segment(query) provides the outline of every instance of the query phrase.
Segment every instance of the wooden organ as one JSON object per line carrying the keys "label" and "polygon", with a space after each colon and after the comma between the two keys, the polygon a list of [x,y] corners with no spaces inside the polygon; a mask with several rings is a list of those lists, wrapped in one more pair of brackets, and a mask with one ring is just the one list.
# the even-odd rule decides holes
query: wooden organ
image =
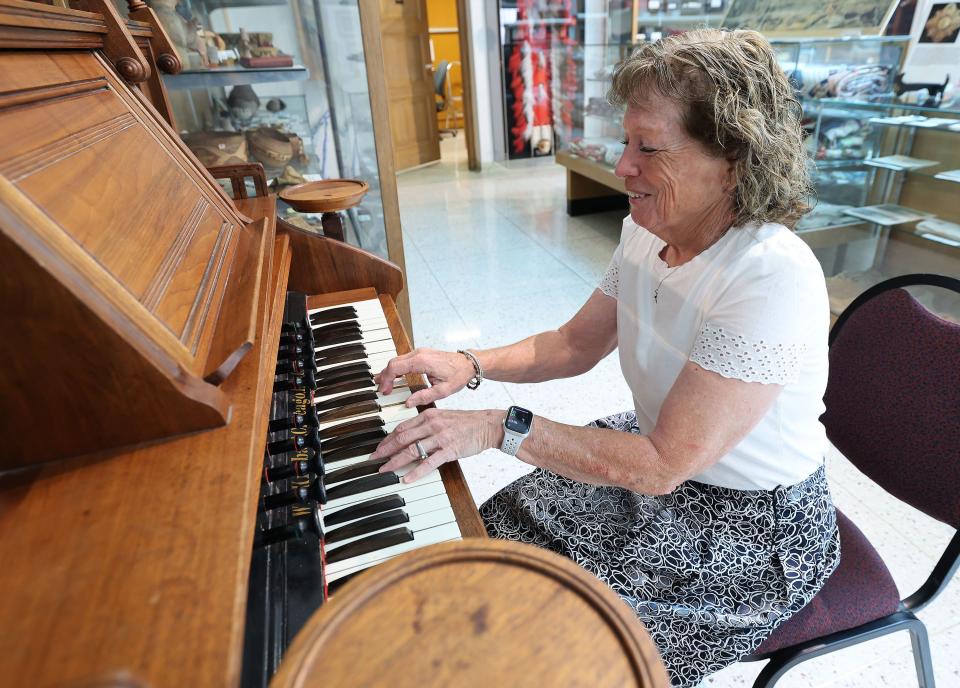
{"label": "wooden organ", "polygon": [[[14,686],[83,686],[490,685],[516,675],[522,683],[667,686],[649,637],[615,596],[569,561],[513,543],[484,544],[485,529],[457,464],[409,486],[378,470],[368,454],[395,424],[417,412],[401,403],[423,381],[411,376],[384,398],[370,378],[391,356],[411,350],[395,305],[404,280],[397,266],[342,242],[301,231],[276,217],[276,203],[257,164],[205,169],[178,138],[159,72],[177,73],[179,62],[154,14],[139,0],[130,0],[130,19],[122,19],[108,0],[74,0],[71,9],[22,0],[0,0],[0,393],[0,553],[0,684]],[[370,635],[389,630],[393,651],[362,667]],[[428,638],[432,651],[407,663],[405,651]],[[340,605],[326,603],[330,592],[350,580]]]}
{"label": "wooden organ", "polygon": [[[0,545],[8,560],[0,575],[6,594],[0,605],[0,672],[11,685],[238,685],[264,685],[277,667],[284,647],[323,599],[327,578],[345,579],[367,566],[424,542],[484,535],[482,524],[458,466],[448,466],[426,486],[432,508],[417,504],[393,475],[378,476],[364,455],[405,411],[399,395],[379,400],[369,378],[373,366],[410,347],[394,303],[403,283],[399,268],[361,250],[277,222],[272,195],[232,199],[180,141],[172,128],[158,69],[175,72],[179,65],[150,9],[140,3],[124,21],[107,1],[85,0],[68,9],[20,0],[0,0],[0,298],[3,304],[0,437]],[[262,192],[262,171],[252,165],[215,170],[238,188],[251,173]],[[329,542],[317,539],[317,528],[340,532]]]}

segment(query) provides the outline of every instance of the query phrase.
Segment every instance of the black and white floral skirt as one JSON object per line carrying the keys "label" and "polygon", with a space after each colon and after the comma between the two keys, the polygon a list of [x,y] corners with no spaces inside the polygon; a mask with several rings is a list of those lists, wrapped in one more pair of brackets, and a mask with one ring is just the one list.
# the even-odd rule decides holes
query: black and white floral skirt
{"label": "black and white floral skirt", "polygon": [[[834,511],[823,467],[799,484],[770,490],[743,491],[686,481],[669,495],[649,496],[618,488],[585,484],[539,469],[507,486],[482,505],[480,510],[490,536],[535,544],[566,556],[604,581],[634,609],[658,647],[675,688],[695,687],[703,678],[752,652],[780,625],[810,601],[839,562],[840,551]],[[633,411],[597,420],[590,426],[639,433]]]}

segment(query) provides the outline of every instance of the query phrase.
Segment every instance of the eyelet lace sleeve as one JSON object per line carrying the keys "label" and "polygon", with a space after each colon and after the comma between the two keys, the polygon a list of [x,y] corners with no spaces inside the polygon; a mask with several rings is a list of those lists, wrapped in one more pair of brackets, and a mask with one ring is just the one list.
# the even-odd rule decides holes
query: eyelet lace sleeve
{"label": "eyelet lace sleeve", "polygon": [[759,382],[769,384],[788,384],[798,381],[802,357],[806,347],[798,343],[776,343],[760,339],[752,341],[706,322],[700,331],[689,357],[690,361],[728,378],[734,378],[749,382]]}
{"label": "eyelet lace sleeve", "polygon": [[598,287],[604,294],[613,298],[617,298],[619,294],[619,264],[615,259],[609,265]]}

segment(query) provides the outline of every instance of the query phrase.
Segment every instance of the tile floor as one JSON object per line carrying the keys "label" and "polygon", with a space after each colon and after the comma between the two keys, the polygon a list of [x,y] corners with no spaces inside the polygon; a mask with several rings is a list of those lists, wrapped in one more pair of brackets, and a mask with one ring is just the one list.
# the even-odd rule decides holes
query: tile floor
{"label": "tile floor", "polygon": [[[467,171],[462,137],[444,140],[442,163],[400,175],[399,188],[415,345],[449,349],[501,345],[562,323],[574,313],[598,283],[619,239],[621,212],[569,218],[564,211],[564,170],[549,159],[489,165],[480,175]],[[903,594],[916,590],[953,533],[950,528],[894,500],[871,483],[836,451],[827,460],[834,500],[879,549]],[[534,385],[505,384],[487,380],[476,392],[465,391],[438,404],[447,408],[504,408],[515,403],[558,421],[580,424],[630,407],[631,399],[615,353],[582,377]],[[877,686],[916,687],[909,637],[904,632],[800,665],[777,684],[783,688],[862,688]],[[960,688],[960,581],[956,580],[921,616],[929,629],[938,688]],[[493,449],[461,463],[477,503],[529,470],[528,466]],[[762,664],[736,664],[706,679],[704,687],[750,686]]]}

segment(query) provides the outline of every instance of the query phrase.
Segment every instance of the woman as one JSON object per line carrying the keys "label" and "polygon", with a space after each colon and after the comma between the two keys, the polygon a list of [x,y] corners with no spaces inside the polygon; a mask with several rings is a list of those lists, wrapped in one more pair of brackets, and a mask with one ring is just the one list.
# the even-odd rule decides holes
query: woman
{"label": "woman", "polygon": [[819,420],[827,374],[828,303],[823,274],[810,249],[788,229],[805,210],[810,191],[796,99],[768,43],[757,32],[700,30],[643,45],[615,70],[611,101],[624,106],[625,149],[616,169],[628,192],[630,209],[619,245],[598,289],[568,324],[502,348],[462,353],[419,350],[392,360],[378,378],[381,392],[390,392],[395,375],[426,372],[434,386],[412,396],[409,404],[431,403],[485,377],[509,382],[533,382],[582,374],[616,348],[636,408],[580,428],[535,417],[530,425],[515,408],[504,429],[504,411],[428,411],[397,427],[373,455],[390,458],[383,471],[420,461],[404,479],[412,482],[441,464],[499,446],[538,469],[500,491],[480,508],[490,535],[536,544],[566,555],[605,581],[635,610],[658,646],[675,686],[690,686],[755,649],[780,624],[809,602],[839,561],[834,512],[822,467],[826,436]]}

